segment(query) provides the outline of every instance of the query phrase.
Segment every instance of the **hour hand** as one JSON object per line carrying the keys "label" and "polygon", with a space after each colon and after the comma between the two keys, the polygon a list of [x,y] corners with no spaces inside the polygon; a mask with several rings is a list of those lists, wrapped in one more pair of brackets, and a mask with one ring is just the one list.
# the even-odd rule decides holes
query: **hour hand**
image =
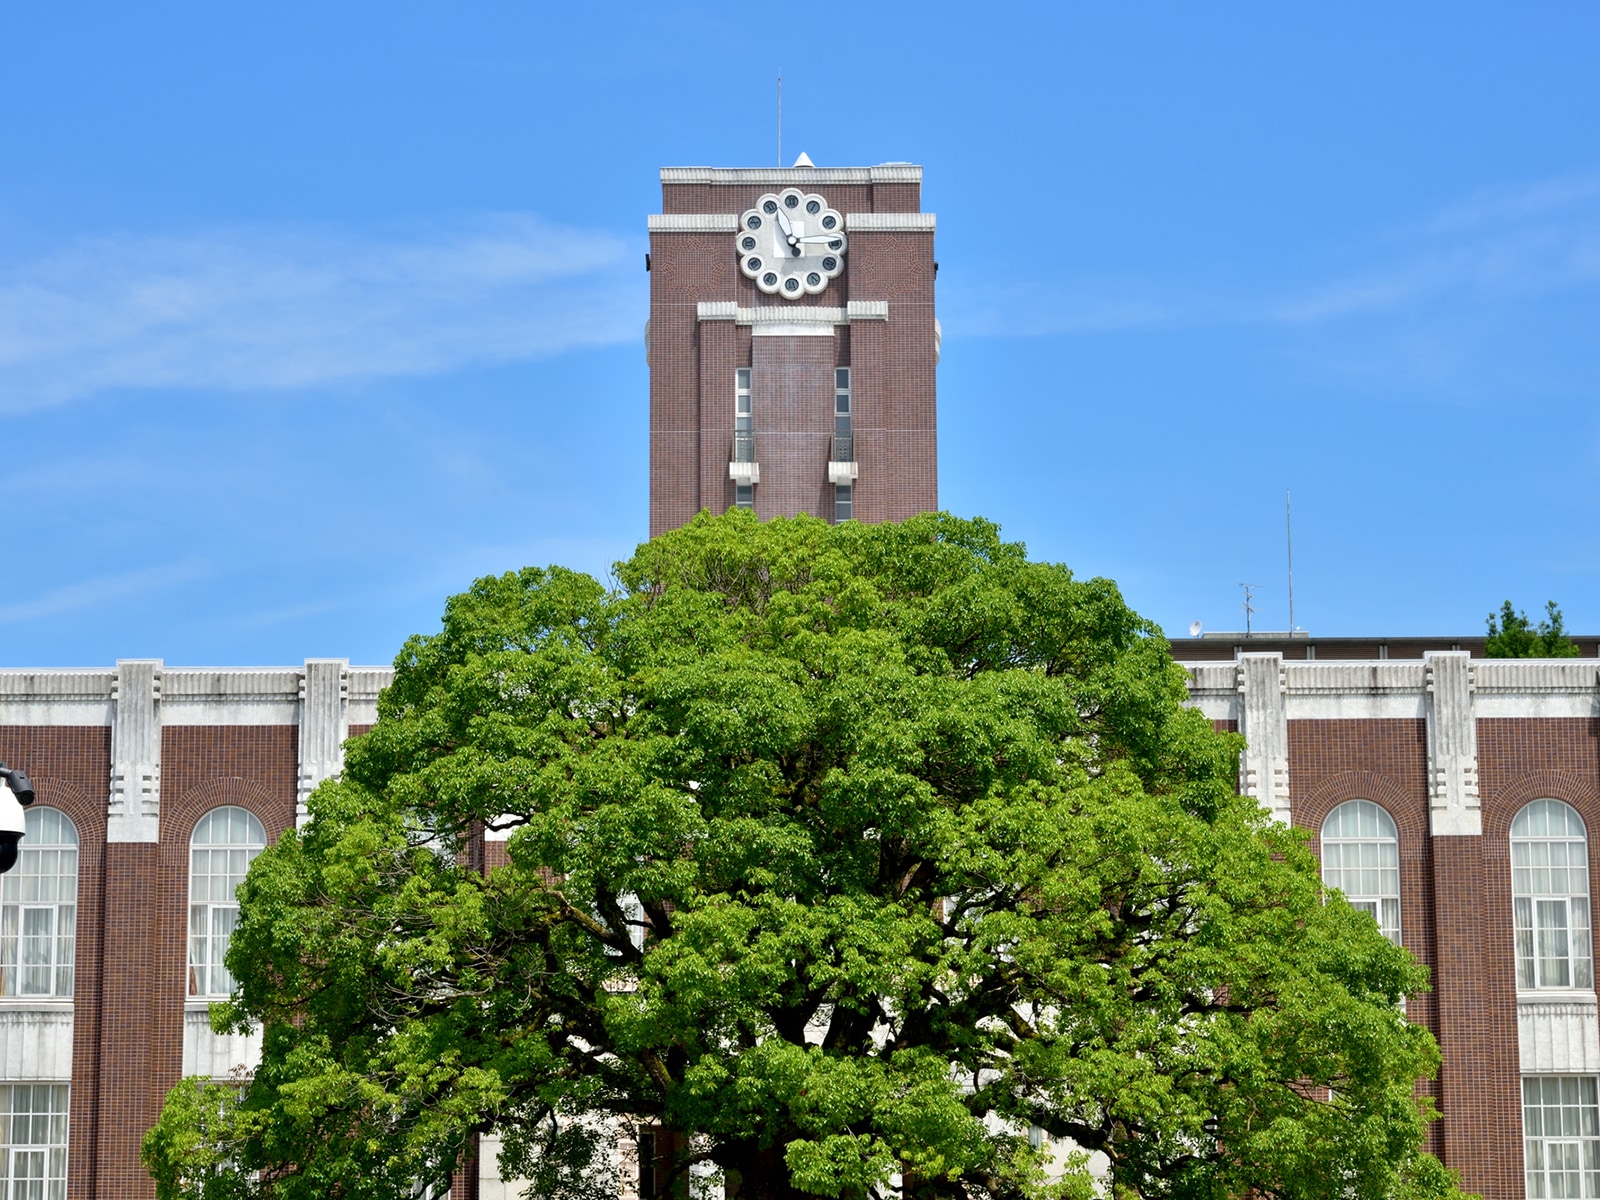
{"label": "hour hand", "polygon": [[785,238],[792,244],[794,239],[794,233],[792,225],[780,206],[776,213],[776,219],[780,229]]}

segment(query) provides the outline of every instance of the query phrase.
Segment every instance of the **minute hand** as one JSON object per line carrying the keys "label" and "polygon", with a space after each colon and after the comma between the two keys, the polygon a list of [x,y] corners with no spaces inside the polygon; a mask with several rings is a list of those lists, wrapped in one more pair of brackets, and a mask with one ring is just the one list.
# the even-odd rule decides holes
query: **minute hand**
{"label": "minute hand", "polygon": [[798,238],[799,244],[822,243],[827,243],[844,240],[844,235],[837,233],[824,233],[826,234],[808,235]]}

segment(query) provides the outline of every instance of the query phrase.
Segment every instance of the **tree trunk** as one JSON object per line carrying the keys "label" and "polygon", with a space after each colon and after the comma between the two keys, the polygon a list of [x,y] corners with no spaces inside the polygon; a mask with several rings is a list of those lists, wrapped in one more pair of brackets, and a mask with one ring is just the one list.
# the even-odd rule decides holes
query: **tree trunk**
{"label": "tree trunk", "polygon": [[728,1200],[813,1200],[814,1194],[801,1191],[791,1185],[782,1147],[758,1148],[753,1142],[728,1148],[717,1156],[717,1160],[729,1177]]}

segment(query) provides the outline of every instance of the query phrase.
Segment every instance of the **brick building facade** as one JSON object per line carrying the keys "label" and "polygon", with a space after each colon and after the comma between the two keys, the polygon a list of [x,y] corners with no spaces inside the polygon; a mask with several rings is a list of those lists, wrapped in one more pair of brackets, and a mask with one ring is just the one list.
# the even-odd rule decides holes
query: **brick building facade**
{"label": "brick building facade", "polygon": [[1242,639],[1218,659],[1218,644],[1176,643],[1173,654],[1191,668],[1191,699],[1213,720],[1246,736],[1240,786],[1282,819],[1311,831],[1327,877],[1354,897],[1365,885],[1335,878],[1324,838],[1347,834],[1340,816],[1368,804],[1390,819],[1361,841],[1394,864],[1382,896],[1361,897],[1375,910],[1391,892],[1398,916],[1394,936],[1432,972],[1433,991],[1411,1001],[1407,1013],[1432,1031],[1442,1050],[1443,1068],[1428,1088],[1443,1116],[1430,1130],[1430,1148],[1460,1174],[1464,1189],[1490,1197],[1594,1196],[1600,1191],[1600,1021],[1593,976],[1588,883],[1600,861],[1600,674],[1593,639],[1580,639],[1588,657],[1562,660],[1481,659],[1481,639],[1462,639],[1462,649],[1404,646],[1413,656],[1334,658],[1340,644],[1288,641],[1269,648]]}
{"label": "brick building facade", "polygon": [[[1358,900],[1432,971],[1436,987],[1407,1010],[1438,1037],[1445,1065],[1430,1089],[1444,1117],[1430,1130],[1431,1148],[1486,1198],[1600,1194],[1600,1038],[1587,903],[1600,829],[1600,642],[1580,638],[1583,659],[1489,662],[1472,639],[1335,640],[1206,638],[1173,645],[1191,675],[1191,701],[1222,726],[1246,735],[1240,786],[1280,818],[1310,830],[1319,853],[1351,894],[1369,855],[1375,882]],[[169,1088],[184,1074],[222,1078],[255,1062],[253,1039],[213,1035],[206,1006],[230,984],[220,958],[231,923],[232,888],[253,852],[304,817],[309,791],[341,768],[343,741],[370,726],[390,670],[325,659],[265,669],[171,668],[149,659],[93,670],[0,670],[0,757],[29,771],[39,791],[20,868],[0,880],[0,1144],[7,1175],[40,1180],[45,1197],[102,1200],[153,1196],[138,1150]],[[663,212],[650,218],[650,533],[744,503],[763,516],[809,512],[830,519],[895,520],[937,506],[933,217],[920,211],[920,167],[895,164],[838,170],[663,170]],[[841,217],[842,254],[813,284],[807,250],[768,286],[748,260],[788,246],[833,248],[800,214]],[[493,1140],[487,1139],[452,1191],[461,1200],[501,1200],[521,1193],[496,1177]],[[744,250],[748,218],[793,195],[791,232]],[[624,1135],[616,1153],[621,1196],[635,1196],[654,1143]],[[503,861],[504,847],[489,841],[472,850],[483,866]]]}

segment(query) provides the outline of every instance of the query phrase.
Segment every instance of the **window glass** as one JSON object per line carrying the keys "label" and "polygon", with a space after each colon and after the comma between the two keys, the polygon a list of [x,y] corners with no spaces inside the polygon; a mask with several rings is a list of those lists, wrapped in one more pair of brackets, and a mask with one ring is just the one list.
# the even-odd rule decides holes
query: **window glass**
{"label": "window glass", "polygon": [[1322,828],[1321,840],[1324,883],[1341,891],[1352,906],[1371,914],[1386,937],[1400,945],[1400,903],[1397,829],[1391,817],[1382,807],[1368,800],[1351,800],[1337,806],[1328,816]]}
{"label": "window glass", "polygon": [[1540,799],[1524,807],[1513,821],[1511,832],[1515,941],[1519,988],[1593,988],[1586,830],[1580,815],[1570,806],[1558,800]]}
{"label": "window glass", "polygon": [[75,937],[78,854],[78,833],[72,821],[58,809],[35,805],[26,810],[24,835],[17,865],[0,878],[0,996],[72,997],[74,987]]}
{"label": "window glass", "polygon": [[1524,1076],[1523,1081],[1526,1193],[1530,1200],[1550,1200],[1600,1197],[1600,1105],[1597,1101],[1597,1082],[1593,1076]]}
{"label": "window glass", "polygon": [[0,1084],[0,1196],[10,1200],[65,1200],[69,1086],[63,1083]]}
{"label": "window glass", "polygon": [[230,936],[237,922],[238,908],[235,892],[253,860],[267,844],[263,825],[254,815],[241,807],[227,806],[209,811],[197,824],[191,842],[190,914],[189,925],[189,994],[193,996],[226,996],[232,992],[234,980],[224,964]]}
{"label": "window glass", "polygon": [[835,522],[842,522],[852,519],[853,501],[853,485],[842,483],[835,486]]}

